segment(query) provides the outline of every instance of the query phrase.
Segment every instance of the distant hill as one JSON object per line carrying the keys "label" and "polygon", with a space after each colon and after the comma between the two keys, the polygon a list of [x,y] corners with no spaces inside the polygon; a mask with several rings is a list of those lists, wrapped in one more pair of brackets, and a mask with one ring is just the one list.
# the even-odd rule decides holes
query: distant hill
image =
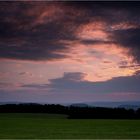
{"label": "distant hill", "polygon": [[122,107],[126,107],[130,106],[128,107],[133,109],[135,107],[140,107],[140,101],[127,101],[121,102],[123,101],[119,102],[88,102],[84,104],[87,104],[89,106],[94,107],[92,106],[99,107],[107,107],[111,108]]}
{"label": "distant hill", "polygon": [[23,102],[0,102],[0,105],[13,104],[21,104]]}
{"label": "distant hill", "polygon": [[89,102],[77,103],[69,104],[68,106],[84,107],[88,107],[86,106],[91,107],[100,107],[115,108],[120,108],[131,109],[138,110],[136,109],[140,108],[140,101],[127,101],[121,102],[123,101],[119,102]]}
{"label": "distant hill", "polygon": [[136,110],[140,108],[140,105],[121,105],[117,107],[121,108],[130,109]]}
{"label": "distant hill", "polygon": [[88,107],[88,105],[83,103],[74,103],[76,104],[71,104],[72,107]]}

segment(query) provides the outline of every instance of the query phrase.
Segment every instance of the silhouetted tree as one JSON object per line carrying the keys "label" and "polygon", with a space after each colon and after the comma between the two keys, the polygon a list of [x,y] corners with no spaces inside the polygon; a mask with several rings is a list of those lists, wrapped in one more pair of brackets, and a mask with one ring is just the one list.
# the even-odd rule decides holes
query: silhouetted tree
{"label": "silhouetted tree", "polygon": [[131,109],[128,110],[123,108],[112,108],[94,107],[84,107],[64,106],[57,104],[47,104],[43,105],[39,104],[30,103],[26,104],[14,104],[0,105],[0,113],[44,113],[61,114],[67,114],[68,116],[68,118],[73,119],[73,118],[78,119],[115,119],[140,119],[140,107],[139,109],[135,111]]}

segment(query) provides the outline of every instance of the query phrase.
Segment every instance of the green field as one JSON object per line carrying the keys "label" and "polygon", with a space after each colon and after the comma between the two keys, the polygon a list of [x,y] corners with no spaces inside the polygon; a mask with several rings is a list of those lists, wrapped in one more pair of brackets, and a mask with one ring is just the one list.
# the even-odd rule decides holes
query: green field
{"label": "green field", "polygon": [[36,138],[37,139],[41,138],[66,139],[86,139],[95,138],[100,139],[104,138],[109,139],[116,139],[114,138],[121,139],[140,139],[140,120],[110,120],[84,119],[67,119],[67,116],[63,115],[41,114],[12,114],[8,113],[4,114],[0,113],[0,139],[14,139],[25,138],[32,139]]}

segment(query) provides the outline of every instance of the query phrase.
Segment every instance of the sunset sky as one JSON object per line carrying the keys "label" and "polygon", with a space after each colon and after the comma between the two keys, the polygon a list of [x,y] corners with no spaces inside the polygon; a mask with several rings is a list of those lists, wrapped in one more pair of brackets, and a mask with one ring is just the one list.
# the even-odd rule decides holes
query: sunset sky
{"label": "sunset sky", "polygon": [[0,2],[0,102],[10,101],[29,102],[63,103],[80,102],[109,101],[140,101],[140,2],[60,2],[52,1],[48,2],[44,1],[40,2],[22,1],[24,2]]}

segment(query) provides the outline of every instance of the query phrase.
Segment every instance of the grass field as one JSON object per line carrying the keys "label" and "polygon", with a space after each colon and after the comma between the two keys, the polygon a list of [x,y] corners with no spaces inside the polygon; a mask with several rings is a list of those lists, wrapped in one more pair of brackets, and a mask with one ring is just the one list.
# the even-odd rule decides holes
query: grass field
{"label": "grass field", "polygon": [[36,138],[37,139],[41,138],[66,139],[88,139],[92,138],[103,139],[117,139],[140,139],[140,120],[106,120],[88,119],[82,120],[84,119],[67,119],[65,115],[40,114],[12,114],[8,113],[4,114],[0,113],[0,139],[14,139],[25,138],[32,139]]}

